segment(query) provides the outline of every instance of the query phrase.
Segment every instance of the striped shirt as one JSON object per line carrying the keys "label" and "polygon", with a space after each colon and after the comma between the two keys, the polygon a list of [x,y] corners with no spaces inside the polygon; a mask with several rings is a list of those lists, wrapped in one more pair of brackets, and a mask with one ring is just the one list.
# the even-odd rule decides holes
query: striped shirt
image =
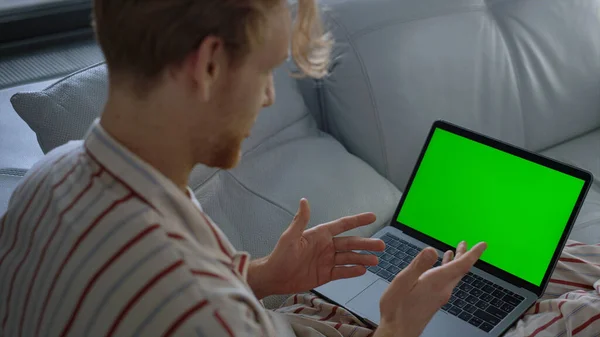
{"label": "striped shirt", "polygon": [[246,253],[236,251],[225,236],[203,211],[191,191],[186,195],[164,176],[123,147],[106,133],[96,121],[83,141],[69,143],[51,152],[31,170],[12,196],[7,213],[0,220],[0,337],[33,336],[45,337],[54,336],[276,336],[288,335],[292,328],[265,309],[253,294],[246,281],[250,256]]}

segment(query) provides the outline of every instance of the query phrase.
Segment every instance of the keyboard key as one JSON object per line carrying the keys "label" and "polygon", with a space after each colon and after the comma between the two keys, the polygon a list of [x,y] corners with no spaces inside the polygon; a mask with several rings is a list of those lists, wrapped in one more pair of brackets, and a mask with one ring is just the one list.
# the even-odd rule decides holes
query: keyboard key
{"label": "keyboard key", "polygon": [[397,258],[398,257],[395,257],[393,258],[388,262],[392,265],[397,266],[402,262],[402,260]]}
{"label": "keyboard key", "polygon": [[494,299],[490,301],[491,304],[497,308],[501,308],[505,303],[499,299],[495,297],[494,298]]}
{"label": "keyboard key", "polygon": [[398,274],[400,272],[400,268],[399,268],[395,266],[390,266],[387,270],[394,275]]}
{"label": "keyboard key", "polygon": [[480,280],[476,280],[472,283],[473,287],[479,288],[482,288],[484,285],[484,283]]}
{"label": "keyboard key", "polygon": [[391,264],[385,261],[380,261],[378,266],[383,269],[386,269],[390,267],[391,265]]}
{"label": "keyboard key", "polygon": [[486,301],[484,302],[490,303],[493,299],[494,301],[495,297],[489,294],[485,293],[480,296],[480,299]]}
{"label": "keyboard key", "polygon": [[485,311],[493,316],[498,318],[501,319],[505,318],[508,314],[509,313],[491,306],[489,306]]}
{"label": "keyboard key", "polygon": [[468,292],[472,290],[473,288],[474,287],[466,283],[464,283],[458,287],[460,288],[460,289],[465,291]]}
{"label": "keyboard key", "polygon": [[367,269],[373,273],[377,274],[377,273],[382,269],[377,266],[372,266]]}
{"label": "keyboard key", "polygon": [[392,260],[394,257],[391,255],[386,253],[380,258],[383,260],[388,262]]}
{"label": "keyboard key", "polygon": [[393,241],[394,239],[391,235],[387,234],[380,238],[380,239],[384,241],[386,244]]}
{"label": "keyboard key", "polygon": [[467,322],[473,317],[470,313],[466,312],[463,311],[462,313],[458,315],[459,318]]}
{"label": "keyboard key", "polygon": [[370,252],[374,255],[378,256],[379,257],[383,255],[384,253],[385,252],[375,251]]}
{"label": "keyboard key", "polygon": [[433,268],[434,268],[438,267],[442,265],[442,260],[439,259],[434,263]]}
{"label": "keyboard key", "polygon": [[449,300],[449,303],[453,303],[457,300],[459,299],[453,295],[452,295]]}
{"label": "keyboard key", "polygon": [[461,290],[459,290],[456,294],[455,296],[459,298],[464,300],[465,299],[470,296],[469,295],[469,294]]}
{"label": "keyboard key", "polygon": [[472,317],[468,322],[474,326],[477,327],[479,327],[483,322],[484,321],[476,317]]}
{"label": "keyboard key", "polygon": [[401,246],[402,245],[400,241],[395,240],[391,242],[388,244],[392,247],[397,248]]}
{"label": "keyboard key", "polygon": [[500,319],[497,318],[493,316],[482,310],[477,310],[473,315],[478,318],[493,325],[494,326],[500,323]]}
{"label": "keyboard key", "polygon": [[446,303],[441,309],[445,311],[448,311],[452,306],[452,304],[448,303]]}
{"label": "keyboard key", "polygon": [[485,292],[489,294],[490,294],[496,289],[491,286],[492,285],[487,285],[487,284],[481,289]]}
{"label": "keyboard key", "polygon": [[406,252],[411,248],[405,245],[400,245],[402,246],[398,247],[399,250],[403,252]]}
{"label": "keyboard key", "polygon": [[395,254],[395,257],[399,259],[400,260],[401,260],[406,257],[408,256],[408,255],[400,251],[397,251],[399,252]]}
{"label": "keyboard key", "polygon": [[489,285],[493,284],[492,283],[492,282],[486,279],[483,279],[484,284]]}
{"label": "keyboard key", "polygon": [[391,275],[387,270],[381,269],[378,273],[377,271],[377,275],[385,279],[388,279]]}
{"label": "keyboard key", "polygon": [[475,274],[471,274],[474,279],[477,280],[482,280],[482,276],[481,278],[480,276]]}
{"label": "keyboard key", "polygon": [[509,295],[507,295],[503,297],[502,300],[514,306],[515,306],[519,305],[521,301],[520,301],[513,297]]}
{"label": "keyboard key", "polygon": [[453,305],[461,309],[468,305],[467,302],[464,301],[460,299],[456,299],[453,303]]}
{"label": "keyboard key", "polygon": [[496,290],[491,294],[498,298],[500,298],[504,297],[504,293],[498,289],[499,290]]}
{"label": "keyboard key", "polygon": [[476,307],[472,305],[469,304],[462,309],[467,312],[472,314],[478,310],[477,307]]}
{"label": "keyboard key", "polygon": [[514,294],[513,298],[514,297],[521,302],[522,302],[525,298],[517,294]]}
{"label": "keyboard key", "polygon": [[480,309],[484,310],[488,308],[489,304],[484,301],[481,300],[474,305]]}
{"label": "keyboard key", "polygon": [[392,282],[393,280],[396,276],[397,275],[393,274],[391,276],[387,278],[387,281]]}
{"label": "keyboard key", "polygon": [[407,254],[412,256],[415,257],[416,257],[416,255],[420,252],[416,250],[417,249],[411,248],[407,253]]}
{"label": "keyboard key", "polygon": [[474,280],[474,278],[469,274],[467,274],[462,280],[466,283],[471,284]]}
{"label": "keyboard key", "polygon": [[388,247],[386,250],[386,252],[388,252],[390,254],[395,256],[398,252],[398,250],[392,247]]}
{"label": "keyboard key", "polygon": [[473,304],[473,305],[477,303],[480,300],[476,297],[472,296],[468,296],[466,299],[466,300],[469,304]]}
{"label": "keyboard key", "polygon": [[406,268],[409,264],[409,263],[404,261],[402,262],[401,262],[399,266],[401,268],[399,269],[403,269]]}
{"label": "keyboard key", "polygon": [[514,310],[514,306],[513,306],[509,304],[504,304],[501,308],[502,310],[508,313],[512,312]]}
{"label": "keyboard key", "polygon": [[494,326],[486,322],[485,322],[479,326],[480,329],[486,332],[490,332],[494,327]]}
{"label": "keyboard key", "polygon": [[476,297],[480,297],[483,293],[483,291],[479,289],[473,288],[469,293],[472,295]]}
{"label": "keyboard key", "polygon": [[451,314],[455,316],[458,316],[462,311],[462,310],[458,308],[453,305],[453,306],[447,311]]}

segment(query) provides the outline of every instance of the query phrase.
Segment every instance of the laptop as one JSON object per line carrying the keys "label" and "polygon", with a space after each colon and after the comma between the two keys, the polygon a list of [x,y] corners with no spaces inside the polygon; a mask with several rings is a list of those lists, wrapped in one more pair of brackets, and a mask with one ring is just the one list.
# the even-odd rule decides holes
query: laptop
{"label": "laptop", "polygon": [[592,175],[588,172],[527,151],[443,121],[437,121],[433,125],[391,223],[372,236],[381,239],[387,244],[384,252],[371,252],[379,257],[379,264],[368,268],[367,274],[356,278],[333,281],[312,291],[347,309],[359,317],[376,326],[380,322],[379,300],[392,279],[425,247],[430,246],[436,249],[440,257],[434,268],[440,265],[443,252],[456,249],[459,242],[464,240],[471,245],[483,241],[488,242],[488,248],[477,263],[453,291],[450,301],[437,312],[422,334],[423,337],[465,336],[479,337],[500,336],[516,322],[543,294],[593,179]]}

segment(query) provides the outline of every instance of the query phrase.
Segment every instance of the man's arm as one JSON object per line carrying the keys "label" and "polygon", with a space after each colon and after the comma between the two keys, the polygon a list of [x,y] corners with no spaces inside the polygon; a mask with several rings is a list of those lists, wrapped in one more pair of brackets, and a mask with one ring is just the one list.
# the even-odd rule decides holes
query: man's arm
{"label": "man's arm", "polygon": [[266,297],[274,294],[270,288],[270,284],[266,278],[268,272],[265,268],[268,257],[264,257],[252,261],[248,268],[248,272],[247,281],[250,287],[258,299],[262,299]]}

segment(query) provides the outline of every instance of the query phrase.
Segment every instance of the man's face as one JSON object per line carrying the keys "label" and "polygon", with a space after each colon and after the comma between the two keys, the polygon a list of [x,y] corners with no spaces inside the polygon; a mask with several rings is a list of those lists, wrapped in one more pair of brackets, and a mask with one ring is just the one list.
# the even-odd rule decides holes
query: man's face
{"label": "man's face", "polygon": [[[245,138],[249,137],[252,128],[261,109],[271,105],[275,99],[275,92],[273,80],[273,70],[287,58],[290,41],[291,18],[287,5],[281,5],[271,11],[268,15],[263,42],[259,47],[253,48],[249,54],[234,67],[230,67],[222,76],[221,86],[216,90],[212,101],[217,103],[213,110],[215,130],[208,144],[194,144],[202,148],[202,162],[207,165],[227,169],[235,167],[240,160],[241,152],[241,146]],[[207,156],[206,151],[209,145],[211,153]],[[207,137],[200,135],[203,139]]]}

